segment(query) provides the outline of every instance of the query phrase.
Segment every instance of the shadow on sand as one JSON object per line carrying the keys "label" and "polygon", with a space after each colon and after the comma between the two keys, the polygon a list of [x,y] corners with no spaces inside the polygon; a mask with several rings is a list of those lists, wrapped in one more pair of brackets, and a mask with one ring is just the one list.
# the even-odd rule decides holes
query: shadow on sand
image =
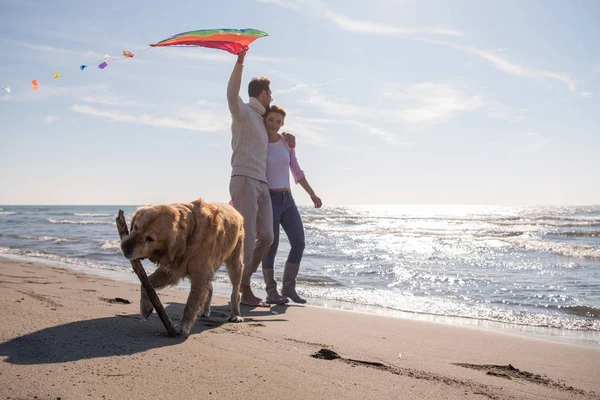
{"label": "shadow on sand", "polygon": [[[30,365],[60,363],[94,358],[116,356],[125,356],[144,352],[151,349],[177,345],[187,339],[182,337],[173,338],[168,336],[158,316],[154,312],[146,321],[142,321],[138,314],[117,315],[110,317],[79,321],[47,328],[21,336],[0,344],[0,357],[7,357],[4,362],[21,365]],[[198,318],[190,335],[196,335],[228,323],[229,306],[212,307],[211,318]],[[250,309],[242,307],[242,312],[247,322],[256,322],[258,317],[275,314],[266,309]],[[185,305],[178,303],[169,303],[166,310],[175,325],[179,322]],[[280,314],[285,313],[284,307],[278,308],[276,312]],[[269,318],[270,322],[282,320]]]}

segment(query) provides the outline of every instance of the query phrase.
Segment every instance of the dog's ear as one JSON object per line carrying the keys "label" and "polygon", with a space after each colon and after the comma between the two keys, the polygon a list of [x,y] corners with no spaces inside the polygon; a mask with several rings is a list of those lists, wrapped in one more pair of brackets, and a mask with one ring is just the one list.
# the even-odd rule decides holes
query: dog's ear
{"label": "dog's ear", "polygon": [[176,206],[174,212],[175,212],[173,225],[168,247],[167,256],[171,264],[177,258],[183,255],[187,248],[187,243],[189,238],[193,233],[195,229],[195,219],[191,210],[184,206]]}
{"label": "dog's ear", "polygon": [[137,214],[137,210],[132,217],[131,222],[130,221],[129,233],[130,233],[134,230],[135,222]]}

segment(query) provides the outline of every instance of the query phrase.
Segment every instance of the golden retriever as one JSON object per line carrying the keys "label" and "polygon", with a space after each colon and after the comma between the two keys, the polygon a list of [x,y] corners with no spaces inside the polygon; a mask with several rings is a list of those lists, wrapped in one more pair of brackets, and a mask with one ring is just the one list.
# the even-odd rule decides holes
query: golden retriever
{"label": "golden retriever", "polygon": [[[184,335],[188,335],[201,309],[203,318],[210,316],[210,304],[213,290],[212,280],[216,271],[225,262],[232,285],[230,322],[241,322],[239,292],[243,271],[243,243],[244,239],[243,218],[231,205],[206,203],[199,199],[190,203],[177,203],[169,205],[150,205],[138,209],[131,219],[131,233],[121,240],[121,248],[126,258],[130,260],[147,258],[159,266],[148,278],[156,290],[175,284],[187,276],[191,282],[191,288],[178,331]],[[140,315],[145,319],[152,313],[153,307],[142,286],[140,305]]]}

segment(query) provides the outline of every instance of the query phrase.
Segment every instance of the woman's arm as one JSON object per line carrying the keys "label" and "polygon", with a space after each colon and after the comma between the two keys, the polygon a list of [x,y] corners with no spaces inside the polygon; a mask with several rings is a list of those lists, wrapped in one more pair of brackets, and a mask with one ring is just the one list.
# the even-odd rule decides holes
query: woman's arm
{"label": "woman's arm", "polygon": [[301,178],[298,182],[304,189],[309,195],[314,204],[315,208],[319,208],[322,206],[322,202],[320,198],[317,196],[305,177]]}
{"label": "woman's arm", "polygon": [[295,149],[287,146],[290,156],[290,169],[294,178],[294,181],[298,184],[300,184],[309,195],[314,204],[315,208],[319,208],[323,205],[321,199],[317,196],[307,180],[304,173],[301,169],[296,158]]}

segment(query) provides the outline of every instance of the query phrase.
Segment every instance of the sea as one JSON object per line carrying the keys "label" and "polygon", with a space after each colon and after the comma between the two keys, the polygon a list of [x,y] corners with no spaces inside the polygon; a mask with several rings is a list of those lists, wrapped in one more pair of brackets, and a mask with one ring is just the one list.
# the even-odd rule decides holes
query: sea
{"label": "sea", "polygon": [[[318,209],[306,206],[299,207],[306,233],[306,246],[298,280],[298,293],[307,297],[311,305],[449,324],[462,325],[595,347],[600,346],[600,206],[500,206],[366,205],[362,206],[328,206]],[[121,251],[115,220],[121,208],[128,222],[138,206],[0,206],[0,257],[35,261],[134,283],[138,279]],[[275,268],[277,278],[281,279],[289,245],[283,232]],[[215,291],[228,295],[227,276],[224,267],[216,274]],[[262,295],[262,276],[259,271],[253,278],[253,284]],[[156,267],[146,259],[143,264],[149,273]],[[178,285],[183,290],[189,289],[189,281]]]}

